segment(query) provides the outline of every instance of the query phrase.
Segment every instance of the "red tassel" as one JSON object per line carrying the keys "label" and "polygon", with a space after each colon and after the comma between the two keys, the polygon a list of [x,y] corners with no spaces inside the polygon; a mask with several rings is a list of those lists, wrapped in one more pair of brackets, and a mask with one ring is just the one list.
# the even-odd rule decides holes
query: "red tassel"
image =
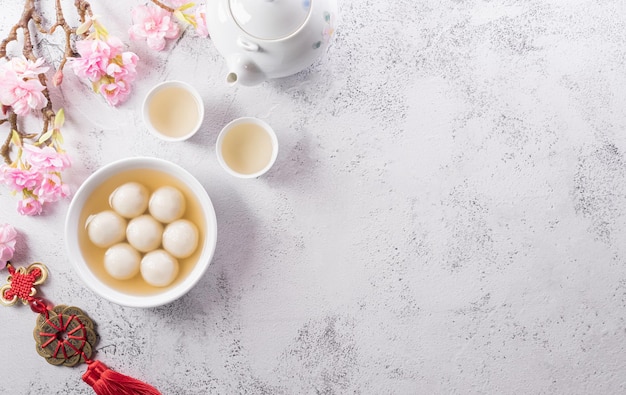
{"label": "red tassel", "polygon": [[102,363],[96,360],[92,362],[88,365],[88,370],[82,376],[83,380],[93,388],[96,394],[101,395],[162,395],[159,391],[150,385],[130,377],[121,374],[110,369]]}

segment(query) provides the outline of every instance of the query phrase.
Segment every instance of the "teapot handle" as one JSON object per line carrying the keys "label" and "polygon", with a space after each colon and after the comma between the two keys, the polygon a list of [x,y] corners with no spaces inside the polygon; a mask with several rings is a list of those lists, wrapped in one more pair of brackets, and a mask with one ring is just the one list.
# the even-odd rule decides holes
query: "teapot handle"
{"label": "teapot handle", "polygon": [[252,43],[246,40],[241,37],[238,37],[237,42],[238,45],[246,51],[255,52],[259,51],[259,47],[256,43]]}

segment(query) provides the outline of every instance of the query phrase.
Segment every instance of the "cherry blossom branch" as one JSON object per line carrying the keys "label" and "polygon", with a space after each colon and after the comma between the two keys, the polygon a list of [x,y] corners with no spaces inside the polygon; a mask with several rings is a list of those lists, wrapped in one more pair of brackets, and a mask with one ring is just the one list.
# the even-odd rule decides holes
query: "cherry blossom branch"
{"label": "cherry blossom branch", "polygon": [[[18,213],[25,215],[35,215],[41,213],[43,204],[56,201],[69,195],[69,187],[61,181],[61,172],[72,164],[69,157],[61,147],[63,140],[60,130],[65,120],[63,108],[55,112],[49,91],[49,81],[45,74],[49,68],[44,65],[44,59],[36,56],[33,41],[36,34],[51,35],[58,29],[63,30],[64,49],[60,64],[52,80],[54,86],[60,85],[63,77],[62,71],[68,60],[78,56],[72,48],[72,35],[86,36],[86,34],[77,34],[77,29],[71,27],[66,21],[60,0],[55,0],[55,18],[51,28],[45,28],[43,19],[36,9],[37,0],[24,0],[24,8],[18,20],[11,28],[8,34],[0,43],[0,59],[4,58],[7,62],[0,65],[0,94],[1,114],[7,117],[0,120],[0,126],[8,123],[9,132],[0,149],[0,155],[4,160],[5,164],[0,165],[0,181],[15,192],[22,194],[22,200],[18,202]],[[30,133],[24,130],[25,122],[18,122],[18,117],[28,117],[33,110],[40,110],[42,126],[40,133]],[[93,16],[90,4],[85,0],[75,0],[74,4],[81,22]],[[22,34],[21,51],[23,58],[8,56],[7,46],[14,42],[18,43],[18,33]],[[15,158],[11,157],[13,148],[17,150]]]}
{"label": "cherry blossom branch", "polygon": [[68,58],[73,56],[74,53],[71,47],[71,35],[75,33],[75,29],[73,29],[67,24],[62,11],[61,0],[56,0],[55,4],[56,14],[56,21],[54,25],[49,29],[48,33],[53,34],[58,27],[62,28],[64,32],[65,38],[65,48],[62,60],[61,61],[58,70],[62,72]]}
{"label": "cherry blossom branch", "polygon": [[[56,5],[57,22],[50,30],[46,30],[43,26],[41,17],[37,12],[35,6],[35,0],[26,0],[23,11],[18,22],[11,29],[8,35],[0,44],[0,58],[5,58],[9,60],[7,53],[7,47],[10,42],[17,41],[19,31],[21,30],[24,40],[22,50],[23,57],[32,62],[36,62],[37,58],[34,53],[34,48],[28,22],[32,21],[40,33],[45,34],[51,34],[59,25],[66,31],[66,50],[63,57],[62,64],[64,65],[67,60],[67,57],[72,55],[70,44],[70,37],[72,30],[66,22],[63,16],[60,0],[56,0]],[[55,116],[47,85],[47,79],[44,73],[40,73],[36,76],[40,83],[44,88],[41,92],[46,100],[45,106],[41,108],[42,120],[42,130],[40,134],[42,136],[48,132],[50,123],[53,122]],[[17,117],[13,109],[9,108],[9,118],[11,131],[16,131],[21,141],[25,138],[31,138],[37,135],[26,133],[18,128]],[[7,164],[11,163],[10,153],[12,133],[10,131],[3,145],[0,149],[0,153]]]}
{"label": "cherry blossom branch", "polygon": [[[0,149],[0,153],[4,159],[6,164],[11,164],[10,153],[10,147],[12,134],[9,132],[5,141]],[[8,118],[1,123],[10,122],[11,130],[17,130],[17,115],[13,113],[10,113]]]}
{"label": "cherry blossom branch", "polygon": [[172,13],[176,10],[175,9],[165,4],[158,0],[151,0],[154,4],[167,11],[171,13]]}
{"label": "cherry blossom branch", "polygon": [[[18,41],[18,31],[22,33],[23,37],[22,56],[33,63],[37,61],[34,51],[32,35],[29,25],[31,20],[39,33],[45,35],[51,35],[59,28],[63,30],[64,40],[64,52],[57,71],[52,81],[55,86],[61,83],[63,76],[62,72],[68,60],[78,55],[72,48],[72,36],[77,35],[76,28],[72,28],[67,22],[64,15],[61,0],[55,0],[55,22],[48,30],[44,27],[42,18],[35,8],[36,0],[25,0],[23,10],[19,19],[11,28],[6,38],[0,42],[0,57],[10,60],[6,50],[10,43]],[[48,89],[48,79],[44,73],[39,73],[36,78],[44,88],[41,92],[46,101],[45,106],[40,110],[42,115],[42,128],[39,136],[44,136],[49,132],[50,124],[54,121],[55,113]],[[0,149],[0,154],[6,163],[11,163],[10,153],[11,149],[11,132],[16,130],[21,142],[26,138],[33,138],[37,134],[26,133],[18,128],[17,121],[10,122],[11,130],[5,142]],[[85,0],[74,0],[74,6],[82,24],[89,18],[94,16],[89,2]],[[11,107],[7,107],[9,113],[15,115]],[[50,137],[40,143],[49,143]],[[86,37],[88,32],[83,32],[81,36]],[[8,120],[16,119],[13,115]]]}
{"label": "cherry blossom branch", "polygon": [[79,19],[82,24],[86,21],[87,17],[93,17],[93,13],[91,9],[91,6],[87,1],[83,0],[75,0],[75,7],[79,16]]}
{"label": "cherry blossom branch", "polygon": [[[63,109],[54,110],[49,91],[50,80],[55,87],[62,83],[64,68],[70,59],[73,71],[78,77],[88,80],[93,90],[103,96],[109,104],[114,106],[123,102],[130,95],[132,83],[136,77],[137,54],[124,50],[123,42],[108,33],[107,29],[94,16],[89,2],[85,0],[73,0],[81,24],[75,29],[67,23],[60,0],[54,0],[55,16],[50,27],[46,27],[43,19],[36,10],[37,0],[24,0],[24,8],[18,20],[11,28],[6,38],[0,41],[0,60],[7,59],[0,66],[0,117],[0,125],[9,124],[9,134],[0,148],[0,155],[6,163],[0,164],[0,182],[22,197],[17,206],[18,212],[23,215],[39,215],[42,211],[43,205],[69,196],[70,189],[62,180],[62,172],[71,166],[71,159],[62,147],[63,141],[61,131],[65,118]],[[62,29],[63,51],[59,66],[51,80],[45,76],[50,67],[44,65],[45,60],[37,56],[33,42],[37,35],[51,35]],[[25,130],[27,122],[18,122],[18,118],[31,116],[34,110],[41,114],[42,130],[38,133],[29,133]],[[8,44],[21,42],[21,56],[10,57],[7,52]],[[83,38],[73,43],[75,37]],[[24,40],[18,40],[18,32]]]}
{"label": "cherry blossom branch", "polygon": [[11,29],[7,37],[0,44],[0,57],[6,57],[6,48],[9,43],[17,40],[17,33],[20,28],[25,32],[25,41],[23,49],[23,53],[26,57],[30,51],[32,54],[32,44],[30,41],[30,35],[28,32],[28,22],[33,19],[33,15],[36,14],[34,3],[34,0],[26,0],[22,14],[19,20]]}

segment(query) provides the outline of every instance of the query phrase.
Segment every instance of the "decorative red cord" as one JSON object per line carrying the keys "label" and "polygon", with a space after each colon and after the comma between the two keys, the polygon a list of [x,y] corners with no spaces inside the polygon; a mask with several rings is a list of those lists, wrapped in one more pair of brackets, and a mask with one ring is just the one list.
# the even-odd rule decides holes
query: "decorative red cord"
{"label": "decorative red cord", "polygon": [[29,303],[34,312],[44,315],[45,321],[53,331],[49,332],[40,332],[39,335],[43,337],[48,337],[49,339],[41,344],[41,348],[43,349],[56,342],[55,348],[52,357],[58,358],[60,352],[63,358],[68,359],[75,355],[80,354],[84,355],[83,350],[87,340],[85,326],[75,315],[64,315],[60,313],[51,318],[48,309],[46,302],[41,298],[32,296],[33,292],[34,284],[42,274],[40,268],[35,268],[25,273],[17,270],[11,265],[6,265],[11,276],[10,288],[5,291],[3,296],[7,300],[11,300],[16,297]]}
{"label": "decorative red cord", "polygon": [[[52,318],[57,321],[56,325],[45,311],[46,323],[56,331],[54,332],[40,332],[40,336],[49,337],[47,341],[41,344],[41,349],[45,348],[52,343],[56,341],[55,352],[51,355],[55,358],[58,358],[58,353],[62,351],[63,358],[67,359],[77,354],[83,354],[83,349],[87,340],[85,326],[75,315],[66,316],[59,314]],[[76,326],[72,330],[67,331],[73,321]],[[78,346],[76,346],[69,340],[78,340]],[[67,350],[69,348],[75,352],[69,356]],[[70,318],[64,321],[65,316]]]}
{"label": "decorative red cord", "polygon": [[[78,362],[84,361],[89,367],[83,375],[83,380],[92,387],[97,395],[131,395],[135,394],[150,395],[161,395],[159,391],[150,385],[141,381],[121,374],[110,369],[100,361],[89,359],[85,351],[85,345],[95,346],[88,341],[89,333],[94,331],[86,327],[81,316],[74,314],[63,314],[64,308],[59,309],[48,304],[43,298],[34,296],[36,292],[34,286],[44,281],[47,276],[46,266],[33,267],[35,263],[25,270],[21,267],[18,271],[8,263],[7,268],[10,274],[7,285],[0,287],[1,303],[12,306],[18,299],[29,304],[32,311],[43,316],[45,321],[39,325],[40,347],[44,349],[53,345],[54,351],[48,354],[53,359],[63,359],[67,361],[78,355],[82,358]],[[88,320],[87,325],[92,325],[90,319],[85,315],[84,319]],[[69,307],[75,311],[81,309]]]}
{"label": "decorative red cord", "polygon": [[31,293],[35,282],[40,277],[42,273],[40,269],[36,268],[27,273],[20,273],[11,265],[7,265],[8,270],[12,278],[11,283],[11,287],[5,291],[4,296],[5,300],[10,300],[17,296],[20,299],[30,301],[32,298]]}

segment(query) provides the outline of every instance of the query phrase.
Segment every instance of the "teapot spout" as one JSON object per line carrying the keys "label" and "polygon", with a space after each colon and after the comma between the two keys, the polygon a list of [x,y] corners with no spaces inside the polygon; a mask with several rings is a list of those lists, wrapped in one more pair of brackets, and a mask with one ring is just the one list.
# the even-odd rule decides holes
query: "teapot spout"
{"label": "teapot spout", "polygon": [[230,71],[227,75],[226,80],[229,85],[240,84],[246,86],[253,86],[259,84],[265,80],[266,78],[264,74],[255,63],[238,55],[237,56],[231,57],[228,63]]}

